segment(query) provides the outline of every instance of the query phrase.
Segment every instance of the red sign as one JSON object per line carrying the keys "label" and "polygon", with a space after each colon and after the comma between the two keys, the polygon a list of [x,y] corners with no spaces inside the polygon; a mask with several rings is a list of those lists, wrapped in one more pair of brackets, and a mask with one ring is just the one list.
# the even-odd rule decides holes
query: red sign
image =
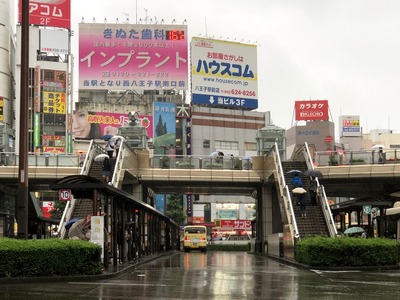
{"label": "red sign", "polygon": [[328,112],[329,108],[328,101],[326,100],[311,100],[309,101],[295,101],[295,111],[296,121],[300,121],[302,120],[307,121],[318,120],[325,121],[329,120],[329,116]]}
{"label": "red sign", "polygon": [[70,201],[71,199],[71,190],[69,189],[61,189],[63,190],[59,190],[59,201]]}
{"label": "red sign", "polygon": [[221,220],[220,223],[222,225],[220,225],[222,229],[251,229],[251,221],[249,220]]}
{"label": "red sign", "polygon": [[[70,10],[70,0],[42,0],[38,1],[30,0],[29,3],[29,23],[33,25],[47,26],[65,28],[71,29],[70,20],[71,13]],[[22,0],[19,0],[19,17],[18,21],[22,23]]]}
{"label": "red sign", "polygon": [[325,141],[327,144],[331,144],[332,140],[333,142],[333,137],[331,136],[327,136],[325,137]]}

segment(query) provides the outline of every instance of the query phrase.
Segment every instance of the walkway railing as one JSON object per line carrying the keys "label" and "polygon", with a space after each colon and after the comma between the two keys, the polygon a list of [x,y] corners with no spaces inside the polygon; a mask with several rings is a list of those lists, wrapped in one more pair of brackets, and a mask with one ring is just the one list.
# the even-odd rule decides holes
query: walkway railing
{"label": "walkway railing", "polygon": [[266,155],[273,155],[276,167],[277,173],[277,180],[278,180],[283,207],[281,205],[281,211],[284,211],[285,213],[282,212],[282,215],[287,217],[287,222],[289,226],[289,229],[293,238],[293,244],[300,237],[291,198],[291,194],[289,188],[286,184],[281,161],[279,153],[278,145],[276,142],[271,151]]}
{"label": "walkway railing", "polygon": [[[318,193],[320,200],[320,204],[322,209],[329,233],[331,237],[335,237],[337,235],[337,231],[331,210],[326,195],[324,187],[320,184],[318,178],[316,178],[317,188]],[[312,160],[311,154],[309,150],[308,143],[306,142],[303,148],[304,156],[306,159],[307,168],[310,169],[315,169],[315,166]]]}
{"label": "walkway railing", "polygon": [[160,155],[150,157],[150,168],[159,168],[182,169],[210,169],[233,170],[252,170],[252,161],[250,157],[230,156],[225,157],[197,156],[178,156],[172,157]]}
{"label": "walkway railing", "polygon": [[[43,153],[39,154],[31,153],[28,156],[28,166],[39,166],[62,167],[79,167],[79,155],[75,154],[51,154]],[[12,152],[0,152],[0,165],[5,166],[18,166],[19,160],[19,154]]]}
{"label": "walkway railing", "polygon": [[396,149],[384,149],[381,153],[377,150],[358,150],[346,151],[342,150],[329,152],[329,153],[324,151],[318,152],[320,151],[315,152],[314,163],[318,166],[331,166],[346,165],[381,164],[395,164],[400,163],[400,150]]}

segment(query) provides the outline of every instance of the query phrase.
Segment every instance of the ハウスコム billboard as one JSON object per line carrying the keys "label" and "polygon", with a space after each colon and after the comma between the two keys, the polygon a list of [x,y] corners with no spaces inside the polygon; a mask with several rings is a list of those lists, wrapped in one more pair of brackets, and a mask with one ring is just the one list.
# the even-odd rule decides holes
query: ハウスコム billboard
{"label": "\u30cf\u30a6\u30b9\u30b3\u30e0 billboard", "polygon": [[257,47],[254,45],[200,38],[193,38],[191,42],[191,63],[192,85],[192,103],[212,106],[238,108],[254,109],[258,108],[257,75]]}

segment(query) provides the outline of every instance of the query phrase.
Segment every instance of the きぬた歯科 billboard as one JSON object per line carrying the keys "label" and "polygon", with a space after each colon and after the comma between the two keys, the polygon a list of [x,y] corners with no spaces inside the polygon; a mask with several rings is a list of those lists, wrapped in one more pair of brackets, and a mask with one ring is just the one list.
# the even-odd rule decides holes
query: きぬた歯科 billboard
{"label": "\u304d\u306c\u305f\u6b6f\u79d1 billboard", "polygon": [[325,121],[329,120],[329,115],[328,113],[329,109],[328,100],[305,100],[303,101],[295,101],[295,120],[298,121],[304,120],[305,121],[311,121],[318,120]]}
{"label": "\u304d\u306c\u305f\u6b6f\u79d1 billboard", "polygon": [[188,58],[187,25],[135,24],[81,24],[79,26],[79,88],[93,90],[140,90],[171,89],[184,90],[188,89]]}
{"label": "\u304d\u306c\u305f\u6b6f\u79d1 billboard", "polygon": [[198,38],[193,38],[191,42],[191,64],[192,86],[192,103],[217,107],[241,108],[254,109],[258,108],[257,73],[257,45],[252,45],[218,40]]}

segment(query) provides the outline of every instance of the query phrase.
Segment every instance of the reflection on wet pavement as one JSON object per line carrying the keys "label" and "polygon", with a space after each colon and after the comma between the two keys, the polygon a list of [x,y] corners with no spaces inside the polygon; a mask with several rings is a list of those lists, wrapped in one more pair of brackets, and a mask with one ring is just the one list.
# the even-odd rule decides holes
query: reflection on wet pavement
{"label": "reflection on wet pavement", "polygon": [[208,299],[341,299],[345,298],[350,299],[400,299],[400,270],[375,272],[371,271],[322,271],[299,269],[266,257],[242,252],[227,252],[189,253],[178,252],[162,257],[111,279],[84,281],[54,282],[27,283],[21,282],[17,284],[1,284],[0,299],[55,299],[59,300],[68,299]]}

